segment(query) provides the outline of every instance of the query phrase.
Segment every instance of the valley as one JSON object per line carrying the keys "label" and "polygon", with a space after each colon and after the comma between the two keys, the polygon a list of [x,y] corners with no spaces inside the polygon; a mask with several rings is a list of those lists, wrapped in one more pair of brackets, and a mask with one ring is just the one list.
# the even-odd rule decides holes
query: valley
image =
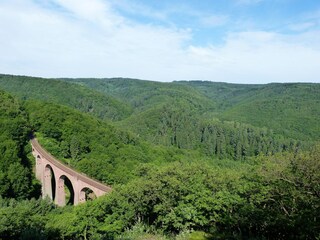
{"label": "valley", "polygon": [[[134,79],[121,78],[97,79],[93,78],[51,79],[1,74],[0,79],[0,195],[0,238],[43,239],[191,239],[198,235],[203,239],[315,239],[319,237],[320,193],[320,84],[306,83],[235,84],[204,81],[177,81],[165,83]],[[114,188],[109,194],[76,206],[57,207],[50,199],[41,199],[41,183],[35,179],[35,164],[29,140],[33,133],[48,152],[68,166]]]}

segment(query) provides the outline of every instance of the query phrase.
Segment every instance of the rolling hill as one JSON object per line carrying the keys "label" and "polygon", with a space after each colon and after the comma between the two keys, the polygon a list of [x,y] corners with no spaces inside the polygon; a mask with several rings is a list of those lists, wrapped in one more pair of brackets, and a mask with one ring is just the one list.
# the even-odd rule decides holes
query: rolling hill
{"label": "rolling hill", "polygon": [[60,104],[72,107],[83,112],[88,113],[103,119],[115,120],[119,120],[124,118],[131,114],[132,109],[129,105],[109,95],[99,93],[99,92],[77,85],[68,83],[54,79],[49,79],[29,77],[22,76],[0,75],[0,88],[24,100],[29,99],[35,99],[47,102]]}
{"label": "rolling hill", "polygon": [[[46,79],[0,75],[0,93],[0,239],[138,239],[142,236],[149,239],[190,239],[194,236],[223,239],[316,239],[319,235],[319,212],[320,148],[316,143],[319,139],[319,84],[288,84],[244,85],[204,82],[190,82],[160,83],[129,79]],[[56,208],[49,200],[35,199],[40,197],[40,187],[34,178],[28,137],[32,131],[42,145],[52,154],[65,163],[92,177],[112,185],[114,190],[108,195],[75,207]]]}
{"label": "rolling hill", "polygon": [[264,85],[248,85],[206,82],[198,81],[191,81],[189,82],[179,82],[182,84],[195,87],[208,97],[216,101],[219,107],[219,111],[215,116],[222,120],[236,121],[250,124],[259,127],[266,127],[278,134],[297,139],[304,140],[319,141],[320,137],[320,126],[319,122],[320,116],[320,84],[302,83],[287,83],[285,84],[275,83]]}

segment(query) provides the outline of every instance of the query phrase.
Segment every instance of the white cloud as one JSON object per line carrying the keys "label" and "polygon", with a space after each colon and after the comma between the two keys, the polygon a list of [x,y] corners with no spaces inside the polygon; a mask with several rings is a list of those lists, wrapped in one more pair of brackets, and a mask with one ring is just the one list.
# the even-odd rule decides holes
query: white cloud
{"label": "white cloud", "polygon": [[289,25],[289,27],[288,28],[293,31],[305,31],[315,26],[317,24],[314,22],[305,22],[301,23],[293,24]]}
{"label": "white cloud", "polygon": [[180,54],[180,44],[190,37],[187,31],[173,30],[164,28],[118,21],[116,25],[104,23],[109,21],[113,24],[115,19],[122,19],[117,14],[95,8],[86,11],[85,5],[78,7],[72,0],[67,4],[60,5],[72,13],[72,18],[67,14],[54,13],[50,10],[43,9],[30,1],[22,6],[17,1],[7,2],[0,7],[0,29],[1,41],[0,72],[56,77],[67,76],[88,76],[104,77],[113,76],[152,77],[152,72],[169,62],[173,54]]}
{"label": "white cloud", "polygon": [[[122,0],[110,0],[113,6],[114,6],[118,9],[120,9],[125,12],[130,14],[135,15],[141,16],[162,21],[163,22],[169,22],[169,16],[167,16],[171,13],[167,10],[163,10],[161,11],[158,9],[154,9],[147,6],[143,4],[138,3],[134,1]],[[172,9],[169,10],[172,11]]]}
{"label": "white cloud", "polygon": [[0,2],[0,73],[6,73],[48,77],[128,77],[164,81],[184,79],[202,79],[218,81],[239,82],[304,81],[320,82],[320,34],[316,31],[310,31],[293,35],[287,35],[263,31],[230,33],[222,45],[198,46],[190,44],[193,33],[188,30],[135,23],[118,14],[107,1],[94,0],[93,6],[87,7],[87,1],[65,1],[57,0],[53,2],[60,11],[45,7],[32,1],[7,0]]}
{"label": "white cloud", "polygon": [[243,32],[236,34],[232,34],[228,37],[224,46],[220,47],[211,47],[204,49],[198,49],[193,46],[192,53],[198,55],[200,51],[201,59],[207,59],[207,63],[211,61],[212,68],[206,68],[202,74],[215,76],[215,80],[237,82],[272,82],[276,81],[283,82],[289,81],[314,82],[320,82],[320,54],[319,45],[314,47],[298,43],[290,42],[290,36],[265,32]]}
{"label": "white cloud", "polygon": [[296,21],[288,25],[288,29],[292,31],[303,32],[310,31],[313,29],[319,29],[320,25],[320,9],[309,12],[307,12],[303,13],[296,17]]}
{"label": "white cloud", "polygon": [[229,18],[227,15],[210,15],[212,16],[204,17],[200,18],[200,21],[202,25],[209,27],[217,27],[225,25],[228,22]]}

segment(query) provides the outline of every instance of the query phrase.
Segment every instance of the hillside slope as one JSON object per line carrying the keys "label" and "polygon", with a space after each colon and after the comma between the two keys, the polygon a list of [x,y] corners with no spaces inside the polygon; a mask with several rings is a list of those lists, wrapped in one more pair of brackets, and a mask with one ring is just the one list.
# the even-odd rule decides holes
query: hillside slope
{"label": "hillside slope", "polygon": [[5,197],[20,199],[28,198],[32,196],[37,197],[35,192],[37,187],[32,183],[32,166],[31,162],[27,157],[26,148],[28,140],[28,136],[31,130],[31,129],[28,123],[28,117],[20,101],[8,94],[0,90],[0,197],[7,198]]}
{"label": "hillside slope", "polygon": [[320,116],[320,84],[302,83],[296,83],[257,85],[249,85],[203,82],[179,82],[182,84],[195,87],[208,97],[215,100],[219,108],[218,113],[214,116],[223,120],[236,121],[250,124],[260,127],[266,127],[272,129],[275,133],[296,139],[307,140],[311,140],[320,141],[320,126],[319,122]]}
{"label": "hillside slope", "polygon": [[140,139],[129,132],[118,128],[107,122],[65,106],[37,101],[26,101],[25,106],[26,110],[29,115],[29,121],[41,145],[52,154],[60,160],[94,178],[109,184],[114,184],[125,183],[132,179],[136,173],[135,171],[144,163],[163,164],[177,160],[185,160],[196,159],[200,154],[193,156],[192,152],[184,152],[178,149],[155,146]]}
{"label": "hillside slope", "polygon": [[[74,106],[69,107],[44,100],[19,100],[0,90],[0,239],[140,239],[142,235],[146,239],[190,239],[194,236],[217,237],[221,239],[315,239],[319,236],[320,192],[320,146],[311,148],[313,143],[305,142],[312,150],[301,151],[300,142],[278,134],[272,130],[234,121],[241,118],[242,111],[256,113],[257,102],[265,100],[261,107],[268,114],[255,116],[263,126],[269,123],[272,114],[280,114],[283,119],[278,129],[285,129],[281,124],[290,124],[278,109],[290,112],[286,115],[300,123],[299,113],[306,113],[305,125],[317,129],[317,122],[308,120],[317,117],[318,95],[317,86],[305,84],[300,84],[294,89],[284,84],[275,87],[271,84],[250,88],[243,86],[229,86],[209,91],[210,84],[201,90],[179,84],[161,84],[124,80],[118,90],[109,90],[117,100],[133,109],[119,121],[110,122],[80,111]],[[32,166],[26,151],[28,136],[31,132],[35,133],[40,143],[57,158],[90,176],[113,186],[113,190],[110,194],[74,207],[57,208],[46,200],[21,200],[40,195],[32,194],[36,189],[33,183]],[[61,87],[88,90],[87,86],[48,79],[39,82],[36,78],[28,78],[27,86],[33,86],[27,96],[31,98],[45,92],[48,81],[55,86],[49,96],[54,98],[54,93],[64,92],[58,99],[66,105],[78,98],[66,99],[67,93]],[[291,128],[287,134],[296,134],[301,138],[299,130]],[[22,94],[17,81],[13,81],[15,90]],[[291,110],[298,105],[297,98],[301,103],[299,112]],[[242,121],[253,121],[251,117],[244,115]],[[108,96],[101,87],[99,94]],[[311,133],[302,133],[311,138]],[[140,100],[138,105],[132,100]],[[229,116],[233,121],[225,121]],[[130,94],[130,88],[136,89]]]}
{"label": "hillside slope", "polygon": [[80,84],[114,97],[125,102],[130,103],[135,110],[135,112],[140,112],[165,103],[169,103],[173,104],[177,101],[184,101],[188,102],[200,111],[213,111],[216,107],[215,101],[211,100],[196,89],[188,86],[184,86],[173,83],[165,83],[141,80],[120,78],[112,78],[110,79],[64,79],[65,81]]}
{"label": "hillside slope", "polygon": [[110,96],[79,85],[71,84],[54,79],[49,79],[29,77],[20,76],[0,75],[0,88],[23,99],[38,99],[47,102],[56,103],[68,106],[93,115],[103,119],[118,120],[122,119],[128,116],[132,111],[130,106]]}
{"label": "hillside slope", "polygon": [[[216,119],[248,124],[261,128],[268,128],[278,135],[283,135],[287,138],[306,141],[318,141],[320,137],[320,125],[318,121],[320,117],[320,85],[303,83],[257,85],[219,83],[204,81],[185,81],[169,83],[163,83],[131,79],[116,78],[108,79],[45,79],[0,75],[0,87],[25,99],[40,99],[66,105],[71,107],[94,115],[102,119],[110,119],[118,122],[119,126],[128,129],[150,141],[149,135],[158,135],[158,126],[162,124],[162,118],[158,113],[163,113],[165,108],[176,107],[185,109],[200,121],[209,121]],[[184,129],[192,134],[193,129],[191,127]],[[193,121],[191,117],[189,123]]]}
{"label": "hillside slope", "polygon": [[266,85],[258,84],[235,84],[219,82],[201,81],[176,81],[175,83],[177,84],[189,86],[198,90],[206,96],[217,103],[217,111],[222,112],[227,109],[235,105],[243,100],[249,98],[247,97],[255,96],[256,92],[263,88]]}
{"label": "hillside slope", "polygon": [[277,133],[297,139],[306,140],[320,140],[320,126],[319,122],[320,116],[320,84],[270,84],[261,89],[253,96],[249,97],[222,113],[220,117],[228,120],[232,119],[237,121],[250,123],[256,126],[264,126],[273,130]]}

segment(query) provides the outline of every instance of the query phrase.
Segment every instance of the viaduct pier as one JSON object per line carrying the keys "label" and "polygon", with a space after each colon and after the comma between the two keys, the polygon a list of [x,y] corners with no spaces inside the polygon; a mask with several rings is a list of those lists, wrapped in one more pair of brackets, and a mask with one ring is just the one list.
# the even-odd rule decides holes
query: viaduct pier
{"label": "viaduct pier", "polygon": [[42,147],[38,142],[36,138],[32,138],[31,141],[32,149],[32,153],[36,160],[36,178],[41,181],[42,187],[42,197],[44,198],[48,196],[51,199],[59,206],[66,206],[66,195],[65,186],[68,187],[70,194],[69,203],[76,205],[80,203],[85,202],[89,194],[93,194],[98,197],[110,192],[112,188],[92,179],[85,175],[76,171],[73,169],[65,165],[55,158]]}

